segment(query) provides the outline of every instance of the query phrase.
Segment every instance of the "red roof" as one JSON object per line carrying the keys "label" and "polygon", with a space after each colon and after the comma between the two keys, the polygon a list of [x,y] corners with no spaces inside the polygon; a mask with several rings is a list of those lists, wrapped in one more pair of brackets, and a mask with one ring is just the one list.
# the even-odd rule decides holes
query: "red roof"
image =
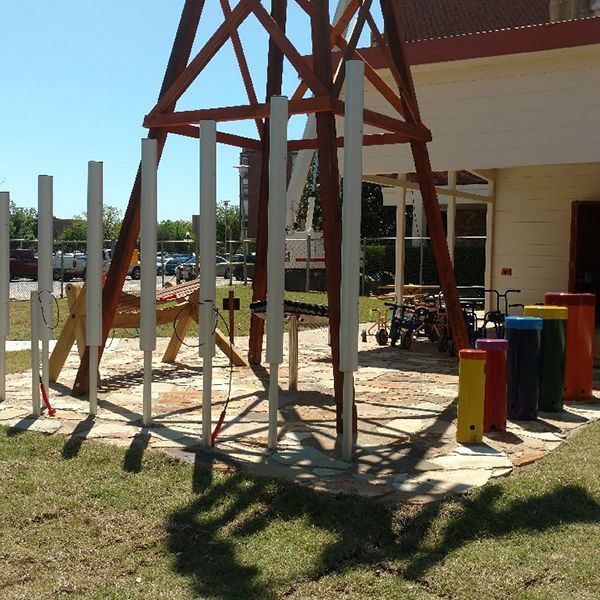
{"label": "red roof", "polygon": [[549,23],[550,19],[549,8],[550,0],[397,0],[400,6],[404,29],[407,41],[413,41],[453,36]]}

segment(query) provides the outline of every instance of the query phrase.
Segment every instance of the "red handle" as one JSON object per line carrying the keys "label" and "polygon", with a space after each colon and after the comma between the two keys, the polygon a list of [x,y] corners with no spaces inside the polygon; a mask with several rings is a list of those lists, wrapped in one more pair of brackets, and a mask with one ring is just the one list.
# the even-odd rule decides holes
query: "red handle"
{"label": "red handle", "polygon": [[40,377],[40,387],[44,403],[47,409],[50,416],[54,416],[56,413],[56,411],[50,404],[48,396],[47,391]]}
{"label": "red handle", "polygon": [[216,444],[217,437],[222,427],[225,418],[226,412],[227,411],[223,410],[220,415],[219,419],[215,428],[211,436],[211,447],[214,447]]}

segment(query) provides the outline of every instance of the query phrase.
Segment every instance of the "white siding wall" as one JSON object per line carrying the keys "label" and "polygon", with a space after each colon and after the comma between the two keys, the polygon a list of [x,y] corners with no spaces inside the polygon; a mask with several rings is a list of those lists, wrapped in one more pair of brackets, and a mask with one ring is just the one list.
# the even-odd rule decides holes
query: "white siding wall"
{"label": "white siding wall", "polygon": [[[466,168],[499,168],[526,165],[562,164],[600,161],[600,45],[579,48],[418,66],[412,69],[424,123],[432,130],[433,141],[429,146],[433,170],[456,170]],[[364,148],[364,173],[380,173],[409,172],[414,170],[410,148],[405,145]],[[366,103],[369,108],[392,115],[394,111],[372,86],[366,86]],[[388,73],[388,82],[394,87]]]}
{"label": "white siding wall", "polygon": [[[576,200],[600,200],[600,163],[587,164],[513,168],[497,170],[492,286],[497,289],[518,288],[524,292],[518,302],[531,303],[542,302],[545,291],[566,291],[568,287],[570,247],[571,203]],[[512,276],[501,276],[502,267],[512,268]]]}

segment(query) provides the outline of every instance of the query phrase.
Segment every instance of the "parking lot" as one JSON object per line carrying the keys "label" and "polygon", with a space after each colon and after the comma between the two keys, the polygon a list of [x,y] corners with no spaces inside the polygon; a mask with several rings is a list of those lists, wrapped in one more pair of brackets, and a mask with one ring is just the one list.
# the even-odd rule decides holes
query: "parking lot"
{"label": "parking lot", "polygon": [[[37,291],[37,281],[25,279],[21,279],[10,282],[10,300],[29,300],[31,291]],[[139,293],[140,287],[140,280],[133,280],[127,276],[123,290],[127,292]],[[54,281],[53,286],[53,293],[56,298],[64,297],[64,289],[67,282]],[[229,280],[218,276],[217,281],[217,287],[224,287],[229,284]],[[176,281],[174,276],[164,275],[164,284],[169,283],[175,285]],[[163,288],[163,276],[157,276],[157,288]],[[76,283],[83,283],[79,278],[71,280]]]}

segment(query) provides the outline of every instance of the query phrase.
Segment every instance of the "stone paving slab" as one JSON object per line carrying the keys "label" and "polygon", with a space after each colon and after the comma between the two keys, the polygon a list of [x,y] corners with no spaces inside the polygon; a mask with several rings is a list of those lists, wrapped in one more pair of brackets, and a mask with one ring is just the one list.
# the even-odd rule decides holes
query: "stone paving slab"
{"label": "stone paving slab", "polygon": [[[243,367],[232,369],[231,394],[226,418],[215,449],[202,448],[202,366],[194,348],[182,348],[177,365],[166,365],[159,362],[169,340],[159,339],[154,357],[153,426],[142,427],[142,354],[135,339],[123,339],[103,358],[97,417],[88,417],[88,401],[69,395],[79,362],[76,352],[70,354],[58,384],[51,384],[50,396],[57,415],[31,418],[31,377],[26,373],[7,377],[7,399],[0,407],[0,423],[14,428],[81,439],[93,439],[127,448],[154,448],[185,461],[198,461],[216,468],[284,478],[321,490],[380,498],[386,502],[431,502],[449,494],[459,494],[486,483],[489,479],[508,475],[514,467],[533,463],[561,444],[576,429],[600,417],[600,401],[575,404],[558,413],[542,413],[536,422],[510,422],[507,431],[487,434],[482,445],[464,446],[456,443],[457,361],[438,353],[432,344],[415,342],[409,351],[389,347],[383,348],[360,342],[360,367],[355,379],[358,421],[357,446],[353,464],[340,460],[341,441],[335,431],[335,404],[332,394],[332,376],[326,330],[300,332],[299,391],[287,391],[287,362],[280,368],[279,434],[278,451],[267,450],[268,418],[268,370]],[[213,428],[229,394],[230,365],[227,358],[219,352],[214,358],[212,424]],[[247,350],[247,337],[237,340],[242,353]],[[600,388],[600,373],[594,373]]]}

